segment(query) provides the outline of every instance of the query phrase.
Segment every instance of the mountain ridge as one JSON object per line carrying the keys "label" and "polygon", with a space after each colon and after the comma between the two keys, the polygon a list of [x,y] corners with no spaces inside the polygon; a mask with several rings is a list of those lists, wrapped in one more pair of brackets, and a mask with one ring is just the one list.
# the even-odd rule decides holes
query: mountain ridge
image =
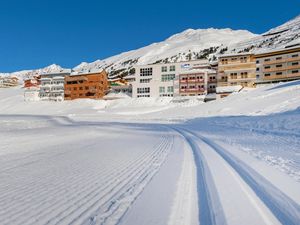
{"label": "mountain ridge", "polygon": [[[260,35],[254,34],[246,30],[233,30],[229,28],[218,29],[214,28],[200,29],[187,29],[179,33],[173,35],[162,41],[153,43],[143,47],[125,52],[100,60],[100,59],[90,63],[83,62],[74,67],[73,70],[79,72],[89,72],[102,69],[107,70],[110,79],[126,76],[133,73],[132,68],[136,65],[165,62],[174,62],[191,60],[196,59],[206,59],[213,61],[217,59],[218,55],[226,53],[256,52],[285,47],[291,45],[300,45],[300,15],[283,24],[271,29]],[[64,70],[61,66],[54,64],[37,70],[28,70],[11,73],[0,74],[0,75],[16,76],[23,79],[39,73],[58,72]]]}

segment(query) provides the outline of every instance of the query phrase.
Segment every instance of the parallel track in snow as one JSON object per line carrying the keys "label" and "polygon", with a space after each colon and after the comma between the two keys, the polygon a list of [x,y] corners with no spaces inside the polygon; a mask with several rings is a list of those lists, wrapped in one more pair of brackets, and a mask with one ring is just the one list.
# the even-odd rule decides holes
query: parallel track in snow
{"label": "parallel track in snow", "polygon": [[[199,220],[200,224],[208,225],[215,224],[226,224],[226,212],[226,206],[217,207],[216,200],[221,201],[217,191],[214,190],[217,188],[213,180],[218,179],[211,176],[210,172],[213,166],[214,162],[210,163],[206,160],[208,156],[207,152],[212,151],[218,155],[223,160],[214,163],[224,163],[224,168],[229,166],[233,172],[237,175],[235,179],[237,181],[241,184],[245,183],[246,187],[244,188],[249,200],[253,206],[260,213],[262,218],[264,218],[264,224],[273,224],[274,218],[282,224],[287,225],[299,225],[300,219],[300,206],[253,169],[233,155],[227,150],[205,137],[188,130],[177,127],[170,127],[182,135],[190,146],[193,152],[197,169],[197,177],[199,209]],[[208,149],[203,152],[203,148]],[[240,209],[236,209],[238,214]],[[246,190],[248,189],[252,190],[251,192]],[[253,192],[255,196],[253,198]]]}
{"label": "parallel track in snow", "polygon": [[[8,190],[0,194],[0,212],[1,224],[29,225],[34,224],[46,224],[50,225],[59,224],[116,224],[158,171],[166,159],[173,145],[173,136],[166,132],[166,134],[161,136],[151,149],[145,149],[142,154],[138,157],[131,160],[121,161],[117,157],[111,165],[95,173],[94,168],[87,165],[85,169],[87,173],[81,173],[81,165],[74,164],[70,166],[72,176],[69,182],[56,183],[54,187],[46,182],[50,180],[55,180],[61,171],[53,171],[45,180],[43,176],[28,180],[26,185],[16,190],[13,186],[15,184],[0,184],[0,188]],[[24,168],[29,165],[21,163],[16,167],[7,167],[7,165],[0,169],[3,169],[3,174],[9,174],[12,170]],[[59,154],[54,153],[49,159],[54,161],[71,153],[66,151]],[[37,155],[33,154],[31,159],[30,155],[26,160],[34,164],[39,161],[33,160]],[[9,198],[19,199],[15,204],[7,204]],[[28,196],[34,192],[33,199],[28,199]],[[100,180],[96,184],[94,180]],[[83,187],[82,182],[86,183]],[[91,173],[87,172],[91,169]],[[73,193],[77,193],[76,197]],[[35,202],[33,205],[31,201]]]}

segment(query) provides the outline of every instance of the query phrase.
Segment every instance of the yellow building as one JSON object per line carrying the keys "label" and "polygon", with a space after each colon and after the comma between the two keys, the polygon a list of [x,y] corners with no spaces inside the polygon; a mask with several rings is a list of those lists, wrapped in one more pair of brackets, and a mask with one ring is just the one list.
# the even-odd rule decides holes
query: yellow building
{"label": "yellow building", "polygon": [[244,88],[244,87],[253,88],[255,87],[256,73],[256,62],[253,54],[249,53],[240,53],[236,54],[233,54],[220,56],[218,62],[217,88],[217,96],[222,98],[227,96],[233,92],[237,92]]}
{"label": "yellow building", "polygon": [[247,53],[243,53],[241,54],[236,54],[220,56],[219,58],[218,75],[218,86],[234,86],[251,87],[255,87],[256,73],[255,74],[256,68],[256,62],[253,54]]}
{"label": "yellow building", "polygon": [[295,80],[300,78],[300,46],[295,48],[281,49],[282,50],[271,51],[258,54],[255,55],[256,61],[256,68],[257,84],[272,83]]}

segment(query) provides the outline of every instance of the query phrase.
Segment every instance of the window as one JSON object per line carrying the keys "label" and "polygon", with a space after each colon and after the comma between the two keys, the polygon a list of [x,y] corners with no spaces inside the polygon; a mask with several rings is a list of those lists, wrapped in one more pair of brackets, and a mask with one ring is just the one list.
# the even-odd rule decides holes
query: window
{"label": "window", "polygon": [[167,88],[167,92],[169,92],[173,93],[173,86],[168,86]]}
{"label": "window", "polygon": [[292,66],[300,64],[298,62],[294,62],[293,61]]}
{"label": "window", "polygon": [[300,56],[297,54],[295,54],[291,56],[294,58]]}
{"label": "window", "polygon": [[177,69],[176,68],[175,65],[171,65],[173,66],[170,66],[170,71],[173,72]]}
{"label": "window", "polygon": [[278,68],[282,67],[282,64],[278,65],[276,65],[276,68]]}
{"label": "window", "polygon": [[90,88],[87,86],[85,86],[85,90],[88,90]]}
{"label": "window", "polygon": [[150,93],[150,87],[146,87],[144,88],[137,88],[137,92],[138,94],[145,93]]}
{"label": "window", "polygon": [[258,67],[257,66],[256,71],[259,71],[261,69]]}
{"label": "window", "polygon": [[163,74],[165,75],[161,75],[161,81],[163,82],[170,81],[174,80],[175,76],[175,74]]}
{"label": "window", "polygon": [[293,69],[292,74],[300,72],[298,70],[294,70]]}
{"label": "window", "polygon": [[270,58],[268,58],[263,61],[267,62],[270,61]]}
{"label": "window", "polygon": [[83,90],[83,87],[79,87],[79,90]]}
{"label": "window", "polygon": [[230,75],[231,79],[237,79],[237,73],[231,73]]}
{"label": "window", "polygon": [[256,60],[256,64],[259,64],[261,62],[258,60]]}
{"label": "window", "polygon": [[263,76],[267,77],[271,75],[271,74],[268,73]]}
{"label": "window", "polygon": [[137,97],[139,98],[144,97],[150,97],[150,95],[138,95]]}
{"label": "window", "polygon": [[247,57],[240,57],[240,62],[247,62]]}
{"label": "window", "polygon": [[222,64],[228,64],[228,59],[223,59],[221,60]]}
{"label": "window", "polygon": [[268,66],[265,66],[264,69],[270,69],[272,67]]}
{"label": "window", "polygon": [[151,78],[147,78],[149,79],[140,79],[140,83],[149,83],[151,80]]}
{"label": "window", "polygon": [[241,72],[241,78],[248,78],[248,72]]}
{"label": "window", "polygon": [[161,68],[161,72],[167,72],[167,66],[162,66]]}
{"label": "window", "polygon": [[152,76],[153,70],[152,68],[141,68],[140,71],[140,76]]}
{"label": "window", "polygon": [[277,57],[276,60],[281,60],[283,58],[281,57]]}
{"label": "window", "polygon": [[282,72],[277,72],[276,75],[282,75]]}
{"label": "window", "polygon": [[159,87],[159,93],[165,93],[165,87]]}

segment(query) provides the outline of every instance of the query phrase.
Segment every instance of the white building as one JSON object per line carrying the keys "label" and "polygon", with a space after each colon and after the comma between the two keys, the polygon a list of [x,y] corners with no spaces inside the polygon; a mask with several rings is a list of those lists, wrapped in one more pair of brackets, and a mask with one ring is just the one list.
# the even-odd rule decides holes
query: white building
{"label": "white building", "polygon": [[5,77],[0,77],[0,88],[8,88],[18,86],[18,78],[16,77],[12,77],[9,76]]}
{"label": "white building", "polygon": [[209,68],[210,66],[208,60],[196,60],[194,61],[181,62],[173,63],[155,64],[136,66],[135,69],[135,80],[132,84],[132,97],[136,98],[143,97],[173,97],[177,90],[173,90],[179,87],[174,86],[174,80],[179,74],[183,72],[191,69],[204,68]]}
{"label": "white building", "polygon": [[41,81],[39,93],[40,100],[45,101],[63,101],[64,99],[64,76],[69,75],[71,71],[67,72],[66,72],[51,74],[45,74],[41,75],[41,77],[40,81]]}
{"label": "white building", "polygon": [[24,95],[24,100],[27,101],[39,101],[40,99],[39,95],[40,89],[39,85],[38,87],[35,87],[25,88]]}

